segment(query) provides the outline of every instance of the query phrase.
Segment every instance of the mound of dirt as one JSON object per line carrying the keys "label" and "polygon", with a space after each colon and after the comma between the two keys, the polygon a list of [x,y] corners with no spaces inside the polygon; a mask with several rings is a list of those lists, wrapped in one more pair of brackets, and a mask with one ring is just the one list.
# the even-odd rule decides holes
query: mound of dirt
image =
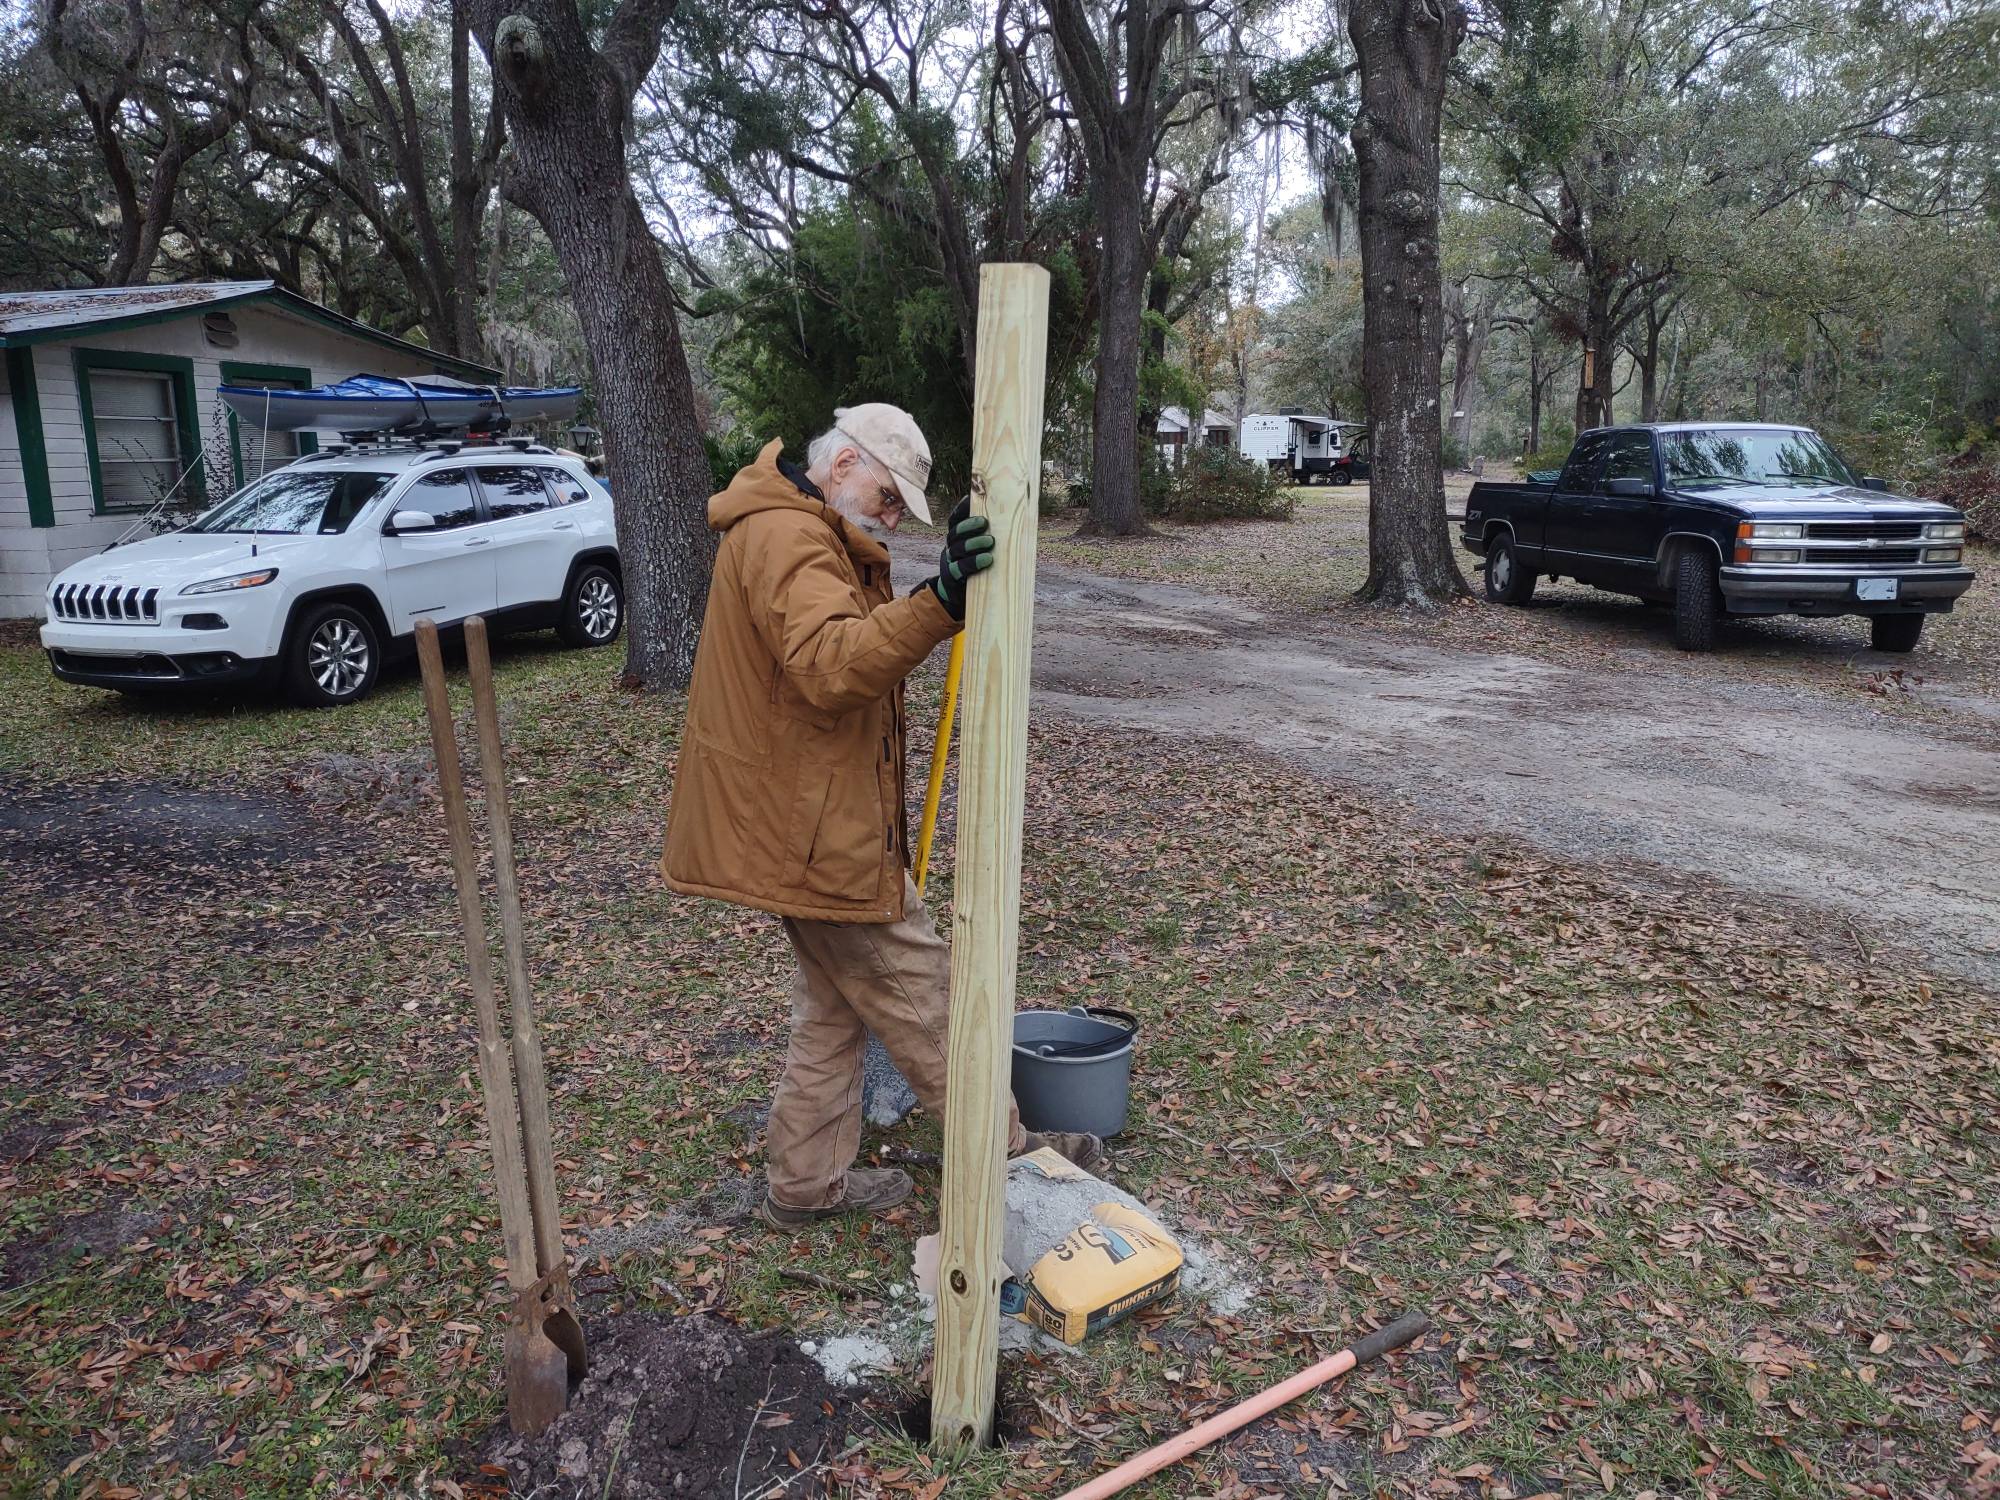
{"label": "mound of dirt", "polygon": [[775,1335],[745,1336],[724,1321],[703,1315],[680,1318],[640,1314],[586,1324],[592,1368],[562,1417],[534,1441],[516,1438],[502,1424],[487,1448],[484,1461],[505,1468],[514,1495],[587,1496],[594,1500],[663,1500],[668,1497],[803,1495],[817,1492],[811,1479],[784,1490],[782,1482],[835,1457],[846,1443],[853,1398],[838,1396],[818,1366],[792,1342]]}

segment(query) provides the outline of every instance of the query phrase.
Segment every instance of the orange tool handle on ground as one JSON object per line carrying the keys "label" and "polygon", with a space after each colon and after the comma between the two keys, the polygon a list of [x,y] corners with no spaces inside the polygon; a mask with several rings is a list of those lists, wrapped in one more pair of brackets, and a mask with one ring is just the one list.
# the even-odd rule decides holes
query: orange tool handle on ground
{"label": "orange tool handle on ground", "polygon": [[1142,1453],[1096,1479],[1066,1493],[1060,1500],[1105,1500],[1331,1379],[1413,1341],[1429,1326],[1427,1318],[1414,1312],[1283,1382],[1207,1420],[1179,1436]]}
{"label": "orange tool handle on ground", "polygon": [[919,896],[923,894],[939,808],[964,660],[964,631],[953,637],[948,664],[942,704],[912,872]]}

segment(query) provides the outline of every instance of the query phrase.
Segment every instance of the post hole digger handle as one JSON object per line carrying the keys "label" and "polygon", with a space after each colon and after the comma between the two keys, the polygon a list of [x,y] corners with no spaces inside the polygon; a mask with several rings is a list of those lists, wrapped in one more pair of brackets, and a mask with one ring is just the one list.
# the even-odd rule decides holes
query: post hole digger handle
{"label": "post hole digger handle", "polygon": [[455,727],[435,623],[427,617],[416,621],[415,632],[425,705],[449,839],[461,925],[479,1033],[478,1062],[494,1168],[510,1287],[518,1292],[532,1284],[538,1275],[520,1129],[511,1074],[511,1048],[500,1022],[480,891],[478,863],[466,803]]}
{"label": "post hole digger handle", "polygon": [[[522,1016],[532,1048],[532,1071],[540,1084],[540,1059],[526,987],[510,832],[505,826],[504,785],[483,620],[476,616],[465,623],[489,812],[500,802],[495,851],[502,891],[503,925],[510,967],[522,976],[512,988],[516,1033],[511,1039],[500,1020],[456,735],[435,622],[419,619],[415,631],[426,708],[452,856],[457,896],[480,1036],[478,1058],[511,1293],[503,1342],[509,1421],[516,1434],[532,1437],[546,1429],[566,1408],[572,1375],[581,1376],[584,1358],[581,1330],[572,1313],[551,1186],[546,1217],[539,1213],[530,1189],[529,1152],[523,1141],[523,1099],[516,1082]],[[548,1156],[545,1093],[538,1114],[528,1119],[535,1155]],[[536,1244],[545,1225],[554,1238],[556,1264],[547,1266]]]}
{"label": "post hole digger handle", "polygon": [[[465,623],[465,641],[480,745],[481,773],[496,875],[509,994],[514,1079],[535,1248],[537,1281],[517,1299],[516,1321],[531,1334],[539,1333],[561,1350],[569,1382],[581,1381],[588,1369],[586,1341],[575,1313],[561,1226],[560,1203],[555,1175],[545,1067],[530,984],[497,705],[485,621],[476,615]],[[549,1393],[531,1417],[538,1418],[554,1396]]]}
{"label": "post hole digger handle", "polygon": [[566,1265],[553,1164],[545,1070],[529,981],[504,764],[485,620],[475,616],[465,623],[465,645],[478,731],[483,790],[493,854],[510,1001],[511,1045],[530,1206],[533,1215],[537,1274],[544,1276]]}

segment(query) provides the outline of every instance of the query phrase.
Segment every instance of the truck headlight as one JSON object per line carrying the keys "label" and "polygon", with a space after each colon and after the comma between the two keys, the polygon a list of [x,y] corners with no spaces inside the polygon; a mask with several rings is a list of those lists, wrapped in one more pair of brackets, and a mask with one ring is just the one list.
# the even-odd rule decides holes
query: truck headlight
{"label": "truck headlight", "polygon": [[1802,560],[1802,550],[1794,548],[1761,548],[1739,549],[1748,551],[1749,561],[1756,563],[1796,564]]}
{"label": "truck headlight", "polygon": [[1802,523],[1744,522],[1739,524],[1738,537],[1761,540],[1802,540],[1806,532]]}
{"label": "truck headlight", "polygon": [[1923,553],[1923,562],[1928,563],[1956,563],[1961,560],[1962,548],[1955,546],[1938,548],[1926,548]]}
{"label": "truck headlight", "polygon": [[1948,523],[1931,523],[1926,525],[1923,533],[1926,540],[1949,541],[1962,541],[1965,533],[1964,522],[1950,522]]}
{"label": "truck headlight", "polygon": [[265,585],[278,576],[277,568],[264,568],[256,571],[207,580],[188,585],[179,591],[183,595],[197,595],[229,592]]}

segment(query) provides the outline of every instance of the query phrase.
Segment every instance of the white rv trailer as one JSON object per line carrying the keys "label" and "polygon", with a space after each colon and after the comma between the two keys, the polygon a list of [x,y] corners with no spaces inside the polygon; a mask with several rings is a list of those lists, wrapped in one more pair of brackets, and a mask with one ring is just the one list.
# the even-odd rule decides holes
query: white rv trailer
{"label": "white rv trailer", "polygon": [[1308,414],[1293,407],[1273,414],[1246,414],[1242,424],[1239,450],[1244,457],[1264,463],[1299,482],[1312,483],[1331,470],[1347,447],[1349,433],[1365,430],[1365,424]]}

